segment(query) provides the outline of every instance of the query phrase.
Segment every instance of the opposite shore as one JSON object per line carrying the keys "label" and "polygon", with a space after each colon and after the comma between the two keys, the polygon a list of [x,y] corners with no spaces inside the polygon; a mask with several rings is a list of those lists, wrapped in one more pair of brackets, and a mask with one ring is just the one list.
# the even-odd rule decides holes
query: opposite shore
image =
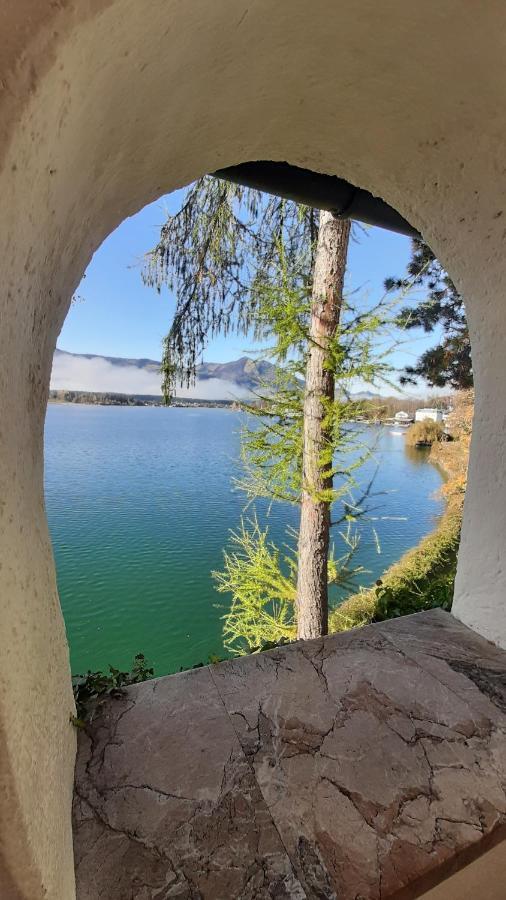
{"label": "opposite shore", "polygon": [[[50,390],[48,399],[49,403],[88,405],[140,407],[161,407],[166,405],[161,395],[128,394],[108,392],[93,392],[70,390]],[[223,408],[238,409],[238,403],[234,400],[209,400],[194,398],[175,398],[171,400],[170,406],[182,408],[192,408],[196,407],[211,408]]]}

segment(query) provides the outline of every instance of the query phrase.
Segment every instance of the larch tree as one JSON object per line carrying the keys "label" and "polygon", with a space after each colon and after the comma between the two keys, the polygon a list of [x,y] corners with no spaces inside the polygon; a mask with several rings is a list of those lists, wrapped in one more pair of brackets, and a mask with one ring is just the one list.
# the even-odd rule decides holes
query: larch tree
{"label": "larch tree", "polygon": [[[241,432],[241,475],[235,482],[249,502],[238,528],[231,532],[229,544],[224,553],[224,569],[213,573],[218,591],[232,597],[224,617],[224,645],[234,653],[252,652],[303,635],[300,620],[306,610],[297,608],[299,560],[306,550],[300,546],[300,529],[287,528],[283,545],[276,545],[269,537],[269,527],[261,525],[249,504],[261,499],[299,505],[301,515],[306,492],[310,501],[304,511],[310,520],[315,510],[323,522],[320,539],[326,541],[326,548],[319,560],[327,576],[322,592],[324,598],[332,585],[336,598],[357,590],[357,577],[365,571],[353,559],[360,539],[356,523],[367,511],[372,484],[361,485],[360,469],[372,452],[360,423],[352,424],[365,413],[365,401],[350,395],[350,389],[358,380],[370,383],[386,380],[388,346],[381,352],[376,344],[386,313],[383,302],[368,311],[362,302],[356,309],[348,298],[341,297],[333,328],[315,340],[316,329],[322,330],[314,315],[323,315],[315,305],[313,283],[303,287],[292,286],[287,275],[285,257],[280,246],[278,271],[269,282],[257,285],[255,324],[258,336],[270,340],[266,352],[274,373],[256,387],[254,400],[240,404],[246,415]],[[311,440],[306,440],[305,429],[308,368],[311,378],[317,349],[326,381],[327,396],[320,392],[310,400],[318,427],[311,430]],[[319,465],[310,461],[311,479],[303,472],[309,454],[318,455]],[[318,603],[322,577],[321,568],[315,594]],[[343,553],[336,557],[336,538]]]}
{"label": "larch tree", "polygon": [[[180,210],[165,222],[157,246],[149,253],[143,275],[145,282],[160,291],[164,284],[175,292],[176,308],[172,326],[165,340],[162,364],[164,394],[167,399],[173,394],[177,382],[189,384],[196,376],[196,368],[208,338],[232,330],[262,338],[276,334],[276,360],[289,362],[279,376],[285,383],[275,391],[268,387],[259,411],[270,420],[267,429],[250,435],[249,452],[253,454],[257,493],[300,503],[300,523],[296,561],[296,614],[298,638],[312,638],[328,632],[328,567],[332,504],[337,496],[333,488],[335,450],[344,441],[341,418],[336,429],[336,370],[372,375],[369,335],[360,349],[360,366],[343,366],[343,350],[338,340],[343,302],[343,287],[351,223],[249,188],[206,176],[189,187]],[[305,367],[299,411],[289,397],[294,385],[289,360],[297,344]],[[362,316],[356,333],[369,331]],[[267,465],[269,470],[267,479],[261,474]],[[279,301],[272,305],[272,290]],[[272,319],[272,310],[277,308],[277,320]],[[297,299],[291,312],[290,297]],[[276,457],[280,476],[276,481]]]}
{"label": "larch tree", "polygon": [[334,218],[330,212],[321,212],[312,284],[312,296],[308,350],[306,367],[303,418],[303,456],[301,510],[298,543],[297,616],[298,638],[311,638],[328,633],[328,567],[333,479],[333,460],[334,446],[329,408],[335,401],[335,375],[330,350],[339,328],[342,307],[344,281],[350,232],[350,221]]}

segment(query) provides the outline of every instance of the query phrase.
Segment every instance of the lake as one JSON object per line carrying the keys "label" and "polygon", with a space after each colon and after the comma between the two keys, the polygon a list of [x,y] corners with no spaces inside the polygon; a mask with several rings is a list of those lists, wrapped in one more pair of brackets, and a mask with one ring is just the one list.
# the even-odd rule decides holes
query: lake
{"label": "lake", "polygon": [[[143,651],[159,676],[207,659],[210,654],[222,654],[221,618],[226,597],[215,592],[210,571],[220,568],[230,528],[238,526],[245,499],[233,488],[232,477],[239,473],[237,463],[241,414],[228,409],[119,407],[50,404],[47,411],[45,441],[45,481],[47,513],[56,563],[59,590],[70,646],[73,673],[107,666],[128,667],[135,653]],[[360,524],[361,541],[355,560],[369,570],[360,583],[369,584],[433,528],[444,504],[436,495],[442,479],[438,470],[427,461],[427,452],[405,446],[404,437],[395,434],[387,427],[364,427],[364,439],[375,445],[374,456],[362,469],[358,478],[365,486],[379,463],[370,518]],[[284,541],[286,527],[298,525],[298,509],[288,505],[257,503],[258,521],[269,524],[271,537],[278,545]]]}

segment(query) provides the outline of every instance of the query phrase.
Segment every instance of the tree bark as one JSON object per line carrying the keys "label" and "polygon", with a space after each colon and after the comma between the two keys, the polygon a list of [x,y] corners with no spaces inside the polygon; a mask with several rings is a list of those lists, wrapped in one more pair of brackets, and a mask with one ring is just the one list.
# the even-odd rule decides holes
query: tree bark
{"label": "tree bark", "polygon": [[302,494],[298,548],[297,599],[297,638],[308,639],[326,634],[328,630],[328,559],[330,532],[330,502],[322,498],[322,494],[332,488],[331,462],[322,463],[322,458],[332,439],[326,420],[328,402],[334,401],[335,381],[334,374],[329,367],[329,345],[339,325],[350,229],[350,220],[335,219],[330,212],[321,211],[313,279],[309,350],[306,367],[304,413]]}

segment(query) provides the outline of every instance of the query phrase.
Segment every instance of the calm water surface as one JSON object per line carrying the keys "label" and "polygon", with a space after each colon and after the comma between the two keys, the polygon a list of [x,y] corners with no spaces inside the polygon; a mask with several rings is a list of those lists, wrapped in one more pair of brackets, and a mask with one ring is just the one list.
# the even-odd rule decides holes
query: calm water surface
{"label": "calm water surface", "polygon": [[[136,652],[143,651],[159,676],[206,659],[210,653],[223,653],[220,631],[225,597],[215,592],[210,572],[220,568],[229,530],[238,526],[244,499],[232,489],[231,478],[236,474],[241,414],[219,409],[133,408],[49,404],[46,422],[45,457],[46,504],[57,569],[58,585],[70,644],[72,672],[112,665],[128,666]],[[393,435],[388,428],[365,428],[365,439],[375,443],[375,461],[368,462],[359,478],[365,485],[380,462],[373,490],[381,494],[372,501],[374,522],[361,524],[362,539],[355,560],[369,570],[360,583],[371,584],[381,572],[432,529],[443,505],[435,496],[442,480],[438,470],[427,462],[426,453],[405,447],[404,437]],[[269,513],[265,504],[256,505],[260,522],[268,521],[273,540],[283,542],[287,525],[297,526],[298,509],[276,504]],[[377,531],[382,550],[379,554],[372,527]]]}

